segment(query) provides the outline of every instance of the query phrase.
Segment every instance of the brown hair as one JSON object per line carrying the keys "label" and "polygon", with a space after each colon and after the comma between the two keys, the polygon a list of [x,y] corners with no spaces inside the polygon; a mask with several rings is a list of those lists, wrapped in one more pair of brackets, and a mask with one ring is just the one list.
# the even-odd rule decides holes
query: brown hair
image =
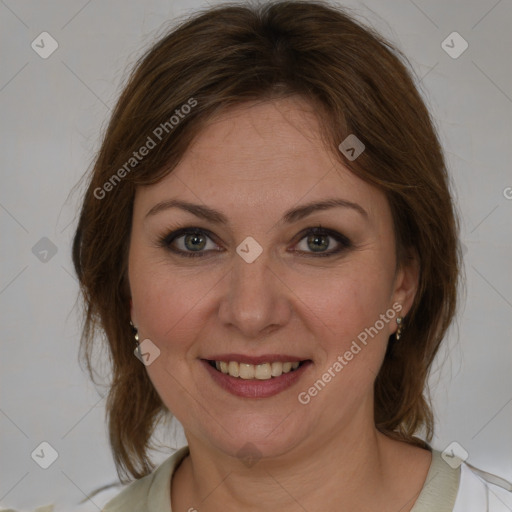
{"label": "brown hair", "polygon": [[[414,434],[422,427],[429,442],[433,433],[433,417],[427,392],[428,370],[455,312],[459,271],[458,224],[450,194],[444,158],[431,117],[416,88],[405,56],[370,28],[364,27],[341,9],[322,2],[283,1],[256,6],[233,4],[217,5],[186,20],[159,41],[139,60],[123,91],[113,113],[91,173],[73,243],[73,261],[80,282],[85,308],[81,350],[93,380],[92,341],[99,326],[107,336],[112,374],[107,404],[110,441],[118,473],[141,477],[153,469],[148,452],[157,421],[168,415],[143,366],[135,356],[129,309],[130,294],[127,279],[127,260],[135,187],[155,183],[172,171],[207,119],[228,107],[298,94],[315,106],[328,149],[353,173],[386,193],[393,215],[399,264],[405,262],[407,248],[418,253],[421,270],[417,295],[406,320],[406,329],[400,342],[390,343],[381,369],[375,381],[375,427],[390,437],[425,446]],[[365,152],[351,162],[337,148],[349,134],[354,134],[365,144]],[[142,158],[134,160],[134,152],[150,141],[159,142]],[[181,109],[178,123],[169,120]]]}

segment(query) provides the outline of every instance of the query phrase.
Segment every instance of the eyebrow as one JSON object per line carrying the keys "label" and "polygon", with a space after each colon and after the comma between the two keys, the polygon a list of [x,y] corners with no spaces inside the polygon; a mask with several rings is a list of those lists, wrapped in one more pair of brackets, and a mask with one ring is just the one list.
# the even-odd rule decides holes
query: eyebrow
{"label": "eyebrow", "polygon": [[[368,213],[359,204],[348,201],[344,199],[334,198],[316,202],[311,202],[288,210],[283,216],[282,221],[288,224],[296,222],[317,211],[338,207],[349,208],[356,211],[368,220]],[[212,208],[203,205],[195,204],[182,200],[172,199],[160,202],[151,208],[146,215],[146,218],[172,208],[179,208],[211,222],[218,224],[229,224],[227,217],[221,212]]]}

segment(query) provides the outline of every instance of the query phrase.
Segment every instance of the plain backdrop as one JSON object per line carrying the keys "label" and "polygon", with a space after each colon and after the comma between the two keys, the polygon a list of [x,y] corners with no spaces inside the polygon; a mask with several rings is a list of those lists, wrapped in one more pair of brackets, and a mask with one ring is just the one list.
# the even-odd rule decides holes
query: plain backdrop
{"label": "plain backdrop", "polygon": [[[0,299],[2,358],[0,420],[1,438],[0,505],[26,510],[57,501],[74,506],[95,488],[117,480],[105,430],[103,389],[96,390],[78,364],[79,311],[75,305],[78,289],[69,254],[80,194],[69,193],[90,165],[99,146],[100,137],[128,73],[135,60],[182,15],[209,4],[193,1],[59,0],[32,2],[17,0],[0,1],[1,66],[0,70],[1,168],[0,209],[1,243]],[[468,453],[468,462],[512,481],[512,221],[512,142],[511,138],[512,84],[510,53],[512,46],[512,3],[508,0],[398,0],[390,1],[344,2],[356,16],[378,29],[408,55],[422,93],[436,121],[454,184],[454,193],[461,216],[466,282],[464,305],[435,364],[431,381],[437,428],[433,446],[441,450],[456,440]],[[32,46],[45,31],[59,44],[57,50],[44,60]],[[48,442],[59,456],[48,469],[42,469],[35,461]],[[178,427],[172,434],[172,447],[180,446],[185,441]],[[453,47],[450,56],[441,44],[449,37],[448,45]],[[468,48],[455,59],[454,55],[467,41]],[[45,36],[45,51],[52,48]],[[161,453],[155,460],[161,460],[169,454]]]}

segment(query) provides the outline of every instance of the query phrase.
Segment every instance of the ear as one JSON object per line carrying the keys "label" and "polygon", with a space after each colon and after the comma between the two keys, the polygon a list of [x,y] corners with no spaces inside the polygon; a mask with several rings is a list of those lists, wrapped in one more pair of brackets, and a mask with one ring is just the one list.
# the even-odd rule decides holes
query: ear
{"label": "ear", "polygon": [[418,289],[420,272],[420,267],[419,258],[415,250],[408,250],[404,259],[397,269],[394,282],[393,299],[393,303],[397,303],[401,305],[400,315],[405,317],[411,308]]}

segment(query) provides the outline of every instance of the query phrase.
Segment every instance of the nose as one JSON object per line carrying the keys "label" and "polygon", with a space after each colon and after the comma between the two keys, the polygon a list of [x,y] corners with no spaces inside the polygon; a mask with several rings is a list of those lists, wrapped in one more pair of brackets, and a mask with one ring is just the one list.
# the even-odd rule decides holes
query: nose
{"label": "nose", "polygon": [[219,308],[219,318],[225,327],[238,330],[240,335],[247,339],[261,339],[283,326],[288,322],[291,315],[291,304],[289,300],[290,291],[278,274],[278,270],[271,267],[266,253],[264,252],[252,263],[246,262],[243,258],[236,255],[234,259],[232,270],[225,281],[226,285]]}

